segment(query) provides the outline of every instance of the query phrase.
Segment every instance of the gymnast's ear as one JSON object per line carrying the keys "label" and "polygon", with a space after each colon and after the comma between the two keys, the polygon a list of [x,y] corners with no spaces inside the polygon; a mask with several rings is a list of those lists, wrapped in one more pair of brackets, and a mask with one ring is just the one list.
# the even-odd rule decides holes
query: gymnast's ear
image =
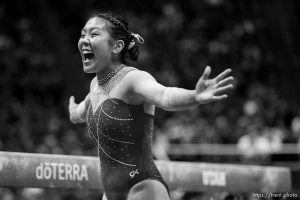
{"label": "gymnast's ear", "polygon": [[117,54],[121,52],[125,45],[124,41],[122,40],[117,40],[113,46],[113,53]]}

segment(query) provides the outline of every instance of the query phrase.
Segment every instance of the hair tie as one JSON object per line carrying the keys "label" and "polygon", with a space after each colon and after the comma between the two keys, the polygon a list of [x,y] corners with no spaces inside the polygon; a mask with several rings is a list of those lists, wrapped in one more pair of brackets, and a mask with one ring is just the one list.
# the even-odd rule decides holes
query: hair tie
{"label": "hair tie", "polygon": [[135,44],[136,42],[137,40],[137,42],[141,44],[144,43],[144,39],[138,34],[132,33],[131,34],[136,40],[135,42],[134,38],[133,41],[132,39],[129,45],[128,46],[128,50],[132,48]]}

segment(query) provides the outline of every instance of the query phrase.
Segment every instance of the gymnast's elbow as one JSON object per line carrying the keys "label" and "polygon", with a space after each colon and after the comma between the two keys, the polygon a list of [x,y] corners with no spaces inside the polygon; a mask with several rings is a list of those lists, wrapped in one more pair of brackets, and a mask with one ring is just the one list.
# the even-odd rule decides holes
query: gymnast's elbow
{"label": "gymnast's elbow", "polygon": [[73,116],[69,116],[71,117],[69,118],[71,122],[71,123],[75,124],[79,123],[78,119]]}
{"label": "gymnast's elbow", "polygon": [[70,118],[69,118],[71,122],[71,123],[76,124],[81,123],[85,123],[86,121],[87,120],[83,117],[78,116],[74,115],[70,115]]}
{"label": "gymnast's elbow", "polygon": [[159,103],[158,107],[166,111],[177,111],[178,109],[170,103],[170,89],[167,87],[165,87],[160,93]]}

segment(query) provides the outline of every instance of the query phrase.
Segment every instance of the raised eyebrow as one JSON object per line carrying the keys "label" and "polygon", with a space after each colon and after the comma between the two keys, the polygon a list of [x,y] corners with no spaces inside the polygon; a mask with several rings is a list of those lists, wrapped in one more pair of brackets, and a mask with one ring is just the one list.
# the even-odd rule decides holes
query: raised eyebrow
{"label": "raised eyebrow", "polygon": [[98,27],[93,27],[89,30],[92,31],[96,29],[100,31],[103,31],[103,29]]}
{"label": "raised eyebrow", "polygon": [[89,28],[83,28],[81,32],[87,32],[87,30],[91,32],[92,31],[96,29],[102,31],[102,28],[96,27],[91,27]]}

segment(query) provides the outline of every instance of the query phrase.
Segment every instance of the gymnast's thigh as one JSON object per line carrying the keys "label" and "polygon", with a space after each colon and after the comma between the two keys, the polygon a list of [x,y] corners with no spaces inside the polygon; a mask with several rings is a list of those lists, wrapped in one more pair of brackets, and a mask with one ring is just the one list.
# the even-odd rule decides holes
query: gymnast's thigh
{"label": "gymnast's thigh", "polygon": [[157,180],[151,179],[147,179],[136,184],[129,190],[126,200],[170,200],[168,191],[167,190],[164,184]]}

